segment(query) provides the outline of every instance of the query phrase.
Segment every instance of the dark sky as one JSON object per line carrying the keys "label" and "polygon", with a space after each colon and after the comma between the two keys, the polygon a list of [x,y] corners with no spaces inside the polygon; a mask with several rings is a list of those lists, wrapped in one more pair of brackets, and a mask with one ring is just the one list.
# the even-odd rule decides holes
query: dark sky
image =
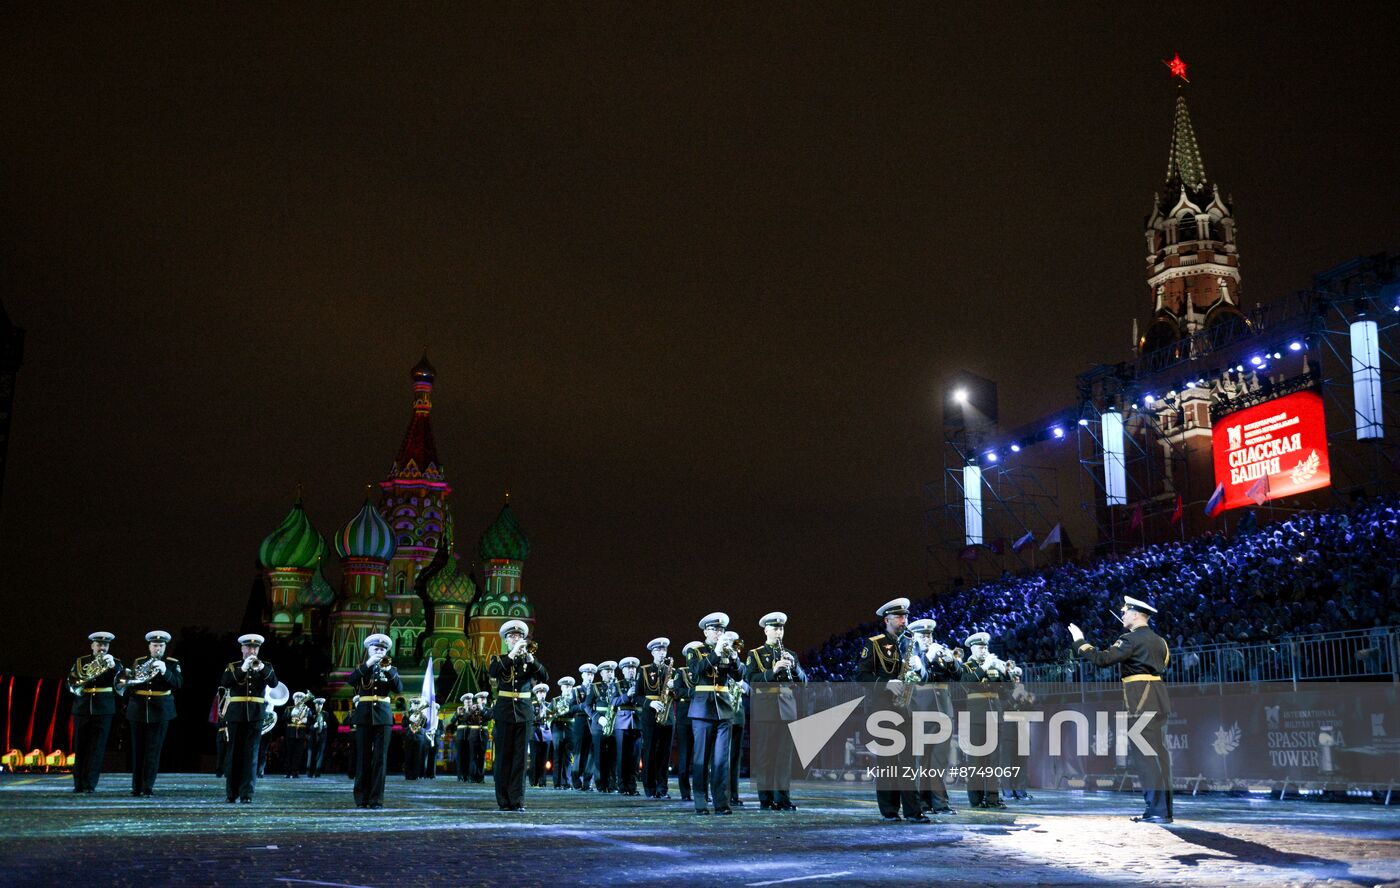
{"label": "dark sky", "polygon": [[805,647],[868,616],[885,599],[926,591],[924,484],[940,472],[937,403],[941,379],[964,366],[1001,382],[1004,421],[1020,422],[1072,401],[1075,372],[1126,356],[1132,317],[1148,317],[1142,222],[1165,171],[1175,86],[1162,62],[1177,51],[1191,65],[1187,92],[1208,175],[1235,198],[1247,304],[1306,286],[1311,274],[1356,255],[1400,247],[1395,4],[1104,5],[725,5],[718,12],[585,3],[537,10],[292,4],[183,7],[8,4],[0,14],[0,297],[27,334],[0,528],[5,611],[30,629],[0,654],[0,670],[59,671],[95,628],[112,628],[126,657],[149,627],[236,627],[259,542],[282,519],[300,482],[314,524],[330,535],[388,469],[411,411],[407,372],[426,346],[440,374],[433,419],[462,539],[475,540],[507,490],[535,546],[523,582],[541,617],[542,657],[559,669],[636,652],[656,633],[687,641],[703,612],[725,608],[750,637],[761,612],[790,612],[789,646]]}

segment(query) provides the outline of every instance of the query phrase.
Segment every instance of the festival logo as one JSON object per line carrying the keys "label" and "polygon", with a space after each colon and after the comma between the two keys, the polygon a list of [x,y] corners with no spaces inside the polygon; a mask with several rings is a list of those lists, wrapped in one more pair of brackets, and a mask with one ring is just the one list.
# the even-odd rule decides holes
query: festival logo
{"label": "festival logo", "polygon": [[1330,481],[1324,408],[1321,396],[1313,391],[1304,391],[1265,402],[1228,415],[1217,422],[1213,430],[1213,451],[1216,481],[1224,486],[1225,493],[1222,510],[1253,505],[1328,486]]}

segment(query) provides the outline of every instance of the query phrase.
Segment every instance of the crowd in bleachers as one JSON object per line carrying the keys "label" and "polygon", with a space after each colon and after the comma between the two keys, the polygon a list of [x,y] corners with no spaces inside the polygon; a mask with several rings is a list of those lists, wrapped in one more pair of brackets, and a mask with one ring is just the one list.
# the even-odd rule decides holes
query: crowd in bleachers
{"label": "crowd in bleachers", "polygon": [[[1350,509],[1302,513],[1228,537],[1218,534],[1144,547],[1122,555],[1081,563],[1065,563],[955,589],[913,602],[910,620],[932,616],[937,622],[936,638],[955,647],[974,631],[991,632],[993,653],[1026,665],[1066,660],[1070,655],[1066,624],[1076,622],[1093,642],[1105,647],[1122,631],[1115,616],[1124,594],[1145,600],[1160,610],[1153,627],[1176,649],[1216,644],[1258,642],[1283,636],[1400,625],[1400,500],[1393,498],[1359,503]],[[827,642],[807,656],[808,673],[813,680],[849,679],[863,639],[882,629],[873,620]]]}

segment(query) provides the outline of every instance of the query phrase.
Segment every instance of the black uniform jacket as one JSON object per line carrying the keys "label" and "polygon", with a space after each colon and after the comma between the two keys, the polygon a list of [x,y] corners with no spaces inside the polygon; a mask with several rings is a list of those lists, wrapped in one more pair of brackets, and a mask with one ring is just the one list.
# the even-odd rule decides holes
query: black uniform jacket
{"label": "black uniform jacket", "polygon": [[379,671],[362,662],[350,675],[348,681],[354,693],[361,698],[350,717],[350,724],[374,726],[393,725],[392,696],[403,693],[403,683],[396,667],[391,666],[387,669]]}
{"label": "black uniform jacket", "polygon": [[220,686],[228,692],[228,703],[225,713],[225,720],[229,723],[262,722],[265,710],[265,692],[267,687],[278,684],[272,665],[263,661],[260,669],[244,672],[242,659],[227,664],[220,680]]}
{"label": "black uniform jacket", "polygon": [[[177,716],[172,692],[182,687],[182,673],[179,661],[172,657],[165,657],[166,672],[155,674],[149,682],[128,686],[126,715],[127,721],[149,723],[173,720]],[[137,669],[151,658],[143,656],[136,660],[133,669]]]}
{"label": "black uniform jacket", "polygon": [[116,680],[124,673],[125,669],[120,660],[115,660],[115,666],[103,672],[90,682],[83,684],[79,678],[82,668],[98,655],[88,654],[78,658],[70,670],[68,677],[69,686],[77,692],[77,697],[73,702],[72,715],[112,715],[116,713]]}
{"label": "black uniform jacket", "polygon": [[488,676],[496,682],[496,702],[493,712],[494,721],[501,724],[527,723],[533,720],[534,699],[533,684],[549,682],[548,672],[536,658],[527,662],[504,656],[496,655],[491,658],[488,667]]}
{"label": "black uniform jacket", "polygon": [[742,679],[740,663],[733,657],[721,659],[709,644],[693,649],[688,664],[694,689],[688,712],[691,719],[731,720],[735,713],[725,687],[729,678],[738,681]]}

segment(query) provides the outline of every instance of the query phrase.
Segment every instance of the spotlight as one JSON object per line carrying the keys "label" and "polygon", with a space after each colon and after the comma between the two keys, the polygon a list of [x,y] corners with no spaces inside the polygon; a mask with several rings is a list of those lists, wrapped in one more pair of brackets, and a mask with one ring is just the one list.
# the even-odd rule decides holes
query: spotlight
{"label": "spotlight", "polygon": [[968,401],[968,394],[966,389],[958,388],[953,394],[953,400],[960,405],[966,405]]}
{"label": "spotlight", "polygon": [[1021,449],[1020,444],[1012,443],[1010,447],[1011,452],[1015,453],[1019,453]]}
{"label": "spotlight", "polygon": [[998,457],[995,451],[990,451],[985,454],[985,458],[988,462],[992,463],[996,463],[998,461]]}
{"label": "spotlight", "polygon": [[1051,429],[1053,436],[1057,439],[1062,439],[1065,434],[1063,428],[1059,426],[1056,426]]}
{"label": "spotlight", "polygon": [[1145,395],[1143,400],[1144,406],[1151,406],[1155,399],[1152,394],[1149,393]]}
{"label": "spotlight", "polygon": [[1242,365],[1236,365],[1235,370],[1235,371],[1240,373],[1244,372],[1244,366]]}
{"label": "spotlight", "polygon": [[1298,341],[1294,341],[1289,344],[1289,349],[1295,352],[1299,351],[1303,348],[1303,344]]}
{"label": "spotlight", "polygon": [[1254,356],[1250,358],[1250,363],[1257,367],[1263,363],[1263,359],[1259,356]]}
{"label": "spotlight", "polygon": [[1082,418],[1078,420],[1078,424],[1082,427],[1087,427],[1090,421],[1086,418]]}
{"label": "spotlight", "polygon": [[1281,359],[1282,356],[1281,353],[1277,351],[1273,353],[1272,357],[1276,360]]}

